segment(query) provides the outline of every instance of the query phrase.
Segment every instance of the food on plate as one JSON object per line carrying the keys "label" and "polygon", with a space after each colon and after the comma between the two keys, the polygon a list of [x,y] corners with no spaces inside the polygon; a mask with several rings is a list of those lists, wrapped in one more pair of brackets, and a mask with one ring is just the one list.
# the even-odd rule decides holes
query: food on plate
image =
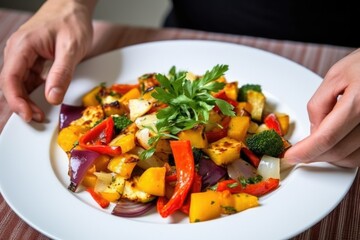
{"label": "food on plate", "polygon": [[154,73],[147,73],[139,77],[137,84],[124,84],[116,83],[109,86],[103,83],[90,90],[82,97],[82,106],[62,105],[59,117],[59,133],[57,139],[58,144],[68,156],[70,184],[68,188],[75,193],[86,190],[102,208],[113,207],[112,214],[125,217],[134,217],[143,215],[154,207],[164,219],[178,211],[188,216],[191,223],[200,222],[243,211],[247,209],[259,206],[258,198],[280,187],[280,160],[283,154],[291,145],[286,139],[290,124],[289,114],[281,112],[269,112],[265,96],[259,84],[241,84],[227,79],[225,73],[228,69],[228,65],[217,65],[200,76],[186,71],[178,71],[175,67],[171,68],[168,74]]}

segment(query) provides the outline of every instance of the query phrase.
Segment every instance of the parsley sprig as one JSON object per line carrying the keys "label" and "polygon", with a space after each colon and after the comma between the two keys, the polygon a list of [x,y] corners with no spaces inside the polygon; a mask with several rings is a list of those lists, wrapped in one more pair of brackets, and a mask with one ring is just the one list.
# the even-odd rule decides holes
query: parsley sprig
{"label": "parsley sprig", "polygon": [[[228,69],[228,65],[215,65],[210,71],[206,71],[204,75],[197,79],[192,81],[186,78],[188,72],[184,71],[177,71],[175,65],[171,68],[168,75],[157,74],[155,78],[159,81],[160,86],[156,87],[152,96],[160,102],[167,104],[166,108],[159,110],[156,116],[158,120],[155,126],[157,135],[151,138],[149,142],[153,147],[162,136],[177,138],[176,135],[181,131],[190,129],[199,124],[204,124],[208,123],[210,110],[217,106],[224,115],[230,116],[234,116],[233,106],[224,100],[213,97],[211,94],[217,92],[223,88],[225,84],[216,80],[225,74]],[[143,152],[141,159],[147,158],[153,154],[155,148],[151,148]]]}

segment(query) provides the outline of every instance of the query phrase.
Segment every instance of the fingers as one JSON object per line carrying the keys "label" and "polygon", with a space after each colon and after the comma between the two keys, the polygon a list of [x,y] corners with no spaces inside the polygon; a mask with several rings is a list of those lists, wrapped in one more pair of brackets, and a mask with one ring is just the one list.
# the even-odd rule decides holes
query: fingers
{"label": "fingers", "polygon": [[[29,99],[28,94],[25,87],[25,83],[27,78],[34,74],[31,68],[36,61],[36,55],[30,50],[25,46],[18,46],[12,42],[8,42],[7,49],[11,49],[14,54],[10,56],[8,55],[4,62],[3,70],[2,70],[0,78],[0,86],[7,101],[11,110],[14,112],[19,114],[24,120],[28,122],[33,119],[37,121],[42,121],[43,117],[42,111]],[[42,67],[41,66],[41,62],[34,64],[37,66],[35,72]],[[7,53],[11,50],[6,50]]]}
{"label": "fingers", "polygon": [[60,104],[63,100],[65,94],[69,85],[75,68],[81,57],[77,55],[76,49],[75,45],[67,43],[59,43],[56,47],[55,60],[49,71],[46,81],[45,94],[47,101],[52,104]]}
{"label": "fingers", "polygon": [[360,120],[360,83],[360,50],[354,52],[338,62],[330,69],[322,83],[308,104],[308,109],[310,121],[312,125],[310,136],[296,144],[286,152],[285,157],[288,162],[292,163],[322,161],[330,162],[340,166],[349,166],[353,167],[360,166],[359,161],[356,157],[359,157],[360,141],[360,132],[359,128]]}
{"label": "fingers", "polygon": [[341,167],[352,168],[360,166],[360,148],[358,149],[345,158],[335,162],[333,162],[333,164]]}
{"label": "fingers", "polygon": [[360,166],[359,162],[360,158],[360,148],[358,139],[360,135],[360,125],[359,125],[354,129],[340,141],[328,150],[319,155],[315,160],[318,162],[328,162],[332,163],[336,165],[347,167],[353,167]]}
{"label": "fingers", "polygon": [[[360,121],[360,98],[359,94],[360,88],[360,75],[351,71],[355,68],[349,69],[345,74],[332,75],[337,81],[332,80],[333,84],[331,87],[328,82],[321,86],[313,98],[312,106],[310,109],[310,120],[316,125],[312,130],[310,136],[296,144],[286,152],[285,157],[291,163],[322,161],[330,162],[337,165],[354,167],[359,166],[359,160],[354,158],[358,156],[360,145],[360,131],[359,127]],[[325,85],[328,89],[322,88]],[[328,91],[328,97],[326,94]]]}
{"label": "fingers", "polygon": [[311,125],[311,132],[314,132],[318,128],[320,124],[323,120],[331,111],[335,105],[337,100],[338,92],[339,91],[331,91],[329,94],[329,89],[333,89],[333,86],[329,86],[330,82],[325,79],[307,104],[307,108]]}
{"label": "fingers", "polygon": [[291,162],[303,162],[324,161],[333,162],[345,157],[358,148],[360,144],[358,140],[360,135],[360,131],[358,128],[360,112],[360,108],[359,104],[360,100],[359,96],[354,92],[348,90],[338,101],[333,109],[322,121],[316,130],[308,137],[296,144],[286,152],[285,158],[286,158]]}

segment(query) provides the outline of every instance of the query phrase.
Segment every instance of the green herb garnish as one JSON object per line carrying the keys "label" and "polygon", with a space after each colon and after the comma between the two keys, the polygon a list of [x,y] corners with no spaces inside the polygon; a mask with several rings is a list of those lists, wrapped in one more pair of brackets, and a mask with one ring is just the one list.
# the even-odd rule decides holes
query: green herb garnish
{"label": "green herb garnish", "polygon": [[[213,97],[212,94],[224,88],[225,83],[215,81],[225,73],[228,69],[228,65],[216,65],[211,70],[206,72],[203,76],[193,81],[186,79],[187,72],[183,71],[177,71],[175,67],[170,68],[168,76],[161,74],[156,74],[156,78],[159,82],[160,86],[156,87],[152,96],[159,101],[168,105],[166,108],[160,110],[157,114],[156,132],[158,136],[154,136],[150,143],[155,145],[160,138],[160,136],[165,134],[173,138],[177,138],[176,135],[181,131],[190,129],[199,124],[204,124],[208,123],[210,110],[217,106],[224,115],[230,116],[234,116],[233,106],[224,100]],[[143,159],[151,155],[154,150],[150,148],[139,156]]]}
{"label": "green herb garnish", "polygon": [[115,130],[117,134],[118,133],[122,131],[124,129],[133,122],[127,117],[123,115],[118,115],[120,116],[113,116]]}
{"label": "green herb garnish", "polygon": [[256,176],[248,178],[241,177],[238,179],[242,186],[244,187],[249,184],[254,184],[262,181],[263,177],[260,175],[256,175]]}

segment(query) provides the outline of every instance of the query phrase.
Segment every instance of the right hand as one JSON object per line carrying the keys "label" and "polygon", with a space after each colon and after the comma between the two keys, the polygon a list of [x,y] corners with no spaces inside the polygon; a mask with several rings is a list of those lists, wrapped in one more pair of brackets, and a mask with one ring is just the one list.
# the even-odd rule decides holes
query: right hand
{"label": "right hand", "polygon": [[43,112],[29,97],[26,87],[30,82],[40,78],[46,61],[52,61],[53,63],[47,75],[45,86],[45,97],[50,104],[60,104],[70,83],[75,67],[84,57],[89,50],[91,46],[93,34],[92,23],[92,14],[96,1],[94,0],[47,0],[39,10],[8,39],[4,52],[4,63],[3,68],[0,74],[0,87],[12,111],[18,114],[27,122],[34,120],[39,122],[43,121],[45,117]]}

